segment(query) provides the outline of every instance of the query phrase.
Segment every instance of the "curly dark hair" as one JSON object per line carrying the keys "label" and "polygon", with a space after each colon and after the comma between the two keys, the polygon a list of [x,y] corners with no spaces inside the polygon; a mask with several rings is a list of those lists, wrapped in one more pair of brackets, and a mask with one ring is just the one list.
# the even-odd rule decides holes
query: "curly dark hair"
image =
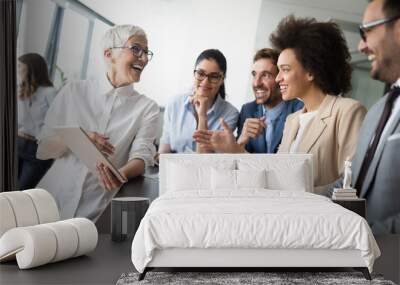
{"label": "curly dark hair", "polygon": [[305,69],[313,75],[315,84],[325,93],[332,95],[337,95],[348,92],[351,88],[351,75],[352,69],[350,63],[350,56],[345,39],[337,24],[330,22],[317,22],[315,18],[295,18],[292,14],[281,20],[276,30],[270,36],[270,40],[274,48],[282,51],[289,48],[294,50],[297,59]]}

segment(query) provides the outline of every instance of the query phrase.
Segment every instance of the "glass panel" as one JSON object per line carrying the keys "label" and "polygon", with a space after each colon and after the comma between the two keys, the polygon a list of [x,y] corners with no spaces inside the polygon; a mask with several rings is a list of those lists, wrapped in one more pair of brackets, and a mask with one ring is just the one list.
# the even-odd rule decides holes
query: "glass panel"
{"label": "glass panel", "polygon": [[89,60],[88,65],[87,78],[101,78],[104,74],[105,70],[103,60],[102,45],[101,40],[106,31],[110,28],[109,26],[100,21],[95,21],[91,45],[90,49]]}
{"label": "glass panel", "polygon": [[55,81],[55,85],[58,87],[66,83],[67,80],[80,79],[85,45],[89,22],[88,19],[77,13],[69,9],[66,8],[63,21],[58,54],[57,61]]}
{"label": "glass panel", "polygon": [[46,0],[24,0],[22,8],[21,17],[17,42],[17,52],[18,56],[27,53],[37,53],[44,55],[53,17],[56,6],[52,1]]}

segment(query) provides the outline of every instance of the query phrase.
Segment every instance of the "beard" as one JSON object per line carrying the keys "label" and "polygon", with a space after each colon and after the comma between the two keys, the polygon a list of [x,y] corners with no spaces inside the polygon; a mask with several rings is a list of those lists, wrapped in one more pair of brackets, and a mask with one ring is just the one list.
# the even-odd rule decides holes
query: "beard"
{"label": "beard", "polygon": [[381,51],[381,59],[376,61],[376,69],[371,69],[370,74],[372,78],[378,80],[382,81],[386,83],[394,83],[400,76],[400,64],[398,60],[400,57],[400,45],[396,42],[394,38],[394,34],[390,33],[380,47]]}
{"label": "beard", "polygon": [[281,96],[280,93],[278,93],[270,92],[269,95],[259,99],[257,98],[256,97],[256,102],[258,105],[271,106],[276,105],[276,102],[278,102],[281,100]]}
{"label": "beard", "polygon": [[399,71],[399,67],[396,68],[395,58],[388,57],[384,58],[379,62],[377,62],[377,65],[375,69],[371,69],[371,70],[370,74],[373,79],[381,81],[387,83],[394,83],[399,77],[400,76]]}
{"label": "beard", "polygon": [[258,104],[267,105],[268,105],[272,103],[273,101],[271,95],[267,96],[269,97],[262,98],[260,103]]}
{"label": "beard", "polygon": [[[253,87],[253,94],[255,98],[255,100],[258,105],[263,105],[268,104],[272,101],[270,101],[273,94],[272,93],[269,89],[266,89],[258,87]],[[256,89],[262,90],[262,91],[266,93],[266,95],[262,95],[264,96],[259,98],[258,99]]]}

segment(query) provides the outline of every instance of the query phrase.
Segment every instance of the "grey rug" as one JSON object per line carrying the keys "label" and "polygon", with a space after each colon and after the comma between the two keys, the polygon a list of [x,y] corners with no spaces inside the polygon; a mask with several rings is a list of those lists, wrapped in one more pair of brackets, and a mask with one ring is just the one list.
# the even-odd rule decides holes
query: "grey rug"
{"label": "grey rug", "polygon": [[336,285],[357,284],[396,285],[393,282],[385,280],[379,275],[372,275],[373,281],[366,280],[361,272],[148,272],[144,280],[138,281],[139,273],[132,273],[122,274],[116,285],[130,285],[137,284],[141,285],[150,284],[155,284],[159,285],[168,284],[176,285],[197,284],[211,284],[215,285],[219,284],[226,285],[238,284],[242,285],[251,284],[285,285],[300,284],[321,284]]}

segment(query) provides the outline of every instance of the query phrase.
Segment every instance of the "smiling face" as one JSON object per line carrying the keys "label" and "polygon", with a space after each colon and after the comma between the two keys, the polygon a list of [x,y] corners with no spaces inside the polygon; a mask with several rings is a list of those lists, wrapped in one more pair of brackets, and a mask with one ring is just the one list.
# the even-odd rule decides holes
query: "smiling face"
{"label": "smiling face", "polygon": [[288,101],[297,98],[302,99],[308,91],[312,85],[313,80],[313,76],[308,72],[304,68],[301,64],[297,59],[295,53],[293,49],[284,49],[280,54],[278,60],[278,64],[279,72],[276,78],[276,81],[279,85],[283,100]]}
{"label": "smiling face", "polygon": [[203,74],[208,75],[215,75],[217,78],[219,75],[220,79],[216,82],[212,83],[208,77],[203,78],[205,79],[200,80],[194,77],[194,90],[195,94],[200,96],[204,96],[208,98],[213,102],[217,95],[220,88],[224,81],[223,73],[220,68],[216,61],[212,59],[205,59],[200,61],[198,65],[194,68]]}
{"label": "smiling face", "polygon": [[[360,51],[368,56],[368,58],[371,63],[371,68],[370,73],[372,78],[391,83],[395,82],[400,76],[400,64],[398,59],[400,58],[400,20],[397,20],[390,24],[385,24],[374,27],[366,31],[366,41],[361,40],[358,47]],[[369,22],[386,18],[382,10],[383,0],[375,0],[368,5],[364,14],[363,23],[369,23]]]}
{"label": "smiling face", "polygon": [[271,59],[265,58],[260,58],[254,62],[253,66],[252,75],[252,85],[253,91],[257,104],[261,104],[271,108],[273,107],[282,100],[278,86],[278,84],[274,81],[278,73],[278,69]]}
{"label": "smiling face", "polygon": [[[110,63],[109,68],[109,77],[114,86],[121,86],[130,84],[139,81],[142,72],[144,68],[147,64],[148,60],[144,52],[141,57],[134,55],[132,51],[128,48],[123,48],[121,49],[109,49],[105,51],[106,61]],[[147,39],[143,36],[133,36],[125,43],[124,47],[127,47],[135,45],[147,51]]]}

